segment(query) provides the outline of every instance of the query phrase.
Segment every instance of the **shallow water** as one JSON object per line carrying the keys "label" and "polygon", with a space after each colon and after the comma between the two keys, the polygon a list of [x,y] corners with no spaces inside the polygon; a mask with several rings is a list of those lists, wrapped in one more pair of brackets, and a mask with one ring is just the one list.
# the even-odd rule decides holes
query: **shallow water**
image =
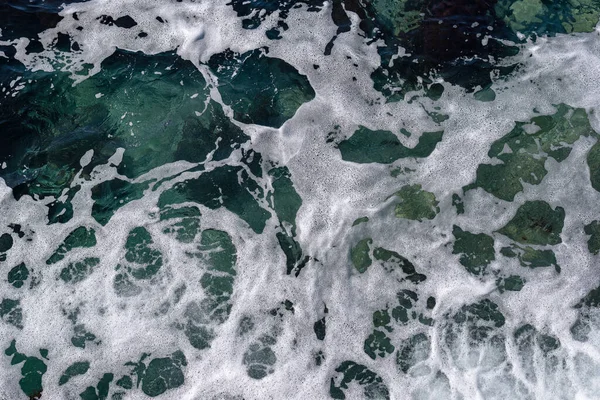
{"label": "shallow water", "polygon": [[600,154],[597,86],[600,82],[600,3],[594,0],[369,1],[156,1],[150,0],[59,2],[38,0],[0,4],[0,359],[0,399],[326,399],[600,399],[600,212]]}

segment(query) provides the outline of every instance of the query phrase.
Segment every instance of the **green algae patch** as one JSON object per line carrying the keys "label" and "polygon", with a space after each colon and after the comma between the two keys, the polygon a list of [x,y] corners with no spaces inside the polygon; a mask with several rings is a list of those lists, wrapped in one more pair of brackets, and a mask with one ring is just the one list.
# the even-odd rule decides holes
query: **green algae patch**
{"label": "green algae patch", "polygon": [[428,335],[423,333],[419,333],[405,340],[400,344],[397,352],[396,361],[399,370],[406,374],[410,369],[419,363],[428,359],[431,352],[431,341]]}
{"label": "green algae patch", "polygon": [[331,377],[329,395],[334,399],[338,399],[342,400],[347,398],[344,391],[348,389],[350,384],[354,383],[363,387],[363,395],[365,399],[390,400],[389,390],[379,375],[365,366],[352,361],[343,361],[335,370],[337,376]]}
{"label": "green algae patch", "polygon": [[224,103],[233,109],[235,119],[247,124],[255,124],[278,128],[282,126],[287,120],[293,117],[299,107],[304,103],[310,101],[315,97],[315,93],[306,76],[300,74],[298,70],[283,60],[266,56],[265,51],[257,49],[240,55],[229,50],[212,56],[208,62],[209,66],[218,79],[218,88]]}
{"label": "green algae patch", "polygon": [[21,373],[22,377],[19,381],[20,387],[24,394],[31,399],[41,399],[43,390],[42,381],[43,376],[47,371],[47,366],[42,360],[36,357],[26,355],[17,351],[16,344],[16,340],[13,339],[9,347],[5,351],[6,356],[12,357],[11,365],[23,364],[21,368]]}
{"label": "green algae patch", "polygon": [[404,185],[399,191],[394,194],[399,200],[394,209],[394,213],[397,218],[403,218],[412,220],[416,220],[420,222],[425,219],[433,219],[440,211],[438,205],[439,203],[433,193],[425,191],[418,183],[413,185]]}
{"label": "green algae patch", "polygon": [[89,369],[90,365],[89,361],[81,361],[73,363],[69,366],[61,376],[59,380],[59,386],[66,384],[70,379],[76,376],[86,374]]}
{"label": "green algae patch", "polygon": [[4,298],[0,303],[0,318],[7,323],[19,329],[23,329],[23,314],[22,309],[20,305],[20,301],[18,300],[8,298]]}
{"label": "green algae patch", "polygon": [[46,262],[46,264],[50,265],[62,260],[66,255],[69,252],[76,248],[89,248],[95,246],[97,242],[94,229],[81,226],[77,228],[68,235],[63,242]]}
{"label": "green algae patch", "polygon": [[557,112],[552,115],[537,116],[526,122],[516,122],[515,128],[506,135],[492,144],[488,153],[489,157],[500,162],[492,164],[480,164],[477,169],[475,182],[465,187],[464,191],[476,188],[480,188],[500,199],[508,201],[512,201],[517,193],[523,191],[525,183],[533,185],[540,184],[548,172],[545,167],[545,163],[548,158],[552,158],[558,162],[564,161],[570,154],[573,145],[579,138],[596,135],[590,124],[585,109],[574,109],[561,103],[557,108]]}
{"label": "green algae patch", "polygon": [[562,242],[560,235],[564,224],[565,212],[563,208],[559,207],[552,209],[550,205],[543,201],[528,201],[519,207],[515,215],[508,224],[498,231],[500,233],[519,243],[538,245],[555,245]]}
{"label": "green algae patch", "polygon": [[359,273],[364,273],[372,263],[372,260],[370,256],[370,246],[373,242],[371,238],[367,238],[360,241],[351,249],[350,253],[350,257],[354,266]]}
{"label": "green algae patch", "polygon": [[7,280],[13,287],[18,288],[22,287],[29,276],[29,271],[26,266],[24,262],[11,269],[8,273]]}
{"label": "green algae patch", "polygon": [[521,266],[529,268],[536,268],[553,266],[560,273],[560,268],[557,262],[555,254],[552,250],[546,249],[535,249],[529,246],[522,247],[514,244],[509,247],[505,247],[500,250],[501,254],[507,257],[512,258],[517,257]]}
{"label": "green algae patch", "polygon": [[117,178],[103,182],[93,187],[91,191],[94,204],[92,207],[92,217],[101,224],[105,225],[119,208],[134,200],[142,198],[145,190],[149,187],[149,182],[133,183]]}
{"label": "green algae patch", "polygon": [[595,255],[600,252],[600,221],[593,221],[589,224],[584,226],[584,233],[589,236],[587,243],[589,252]]}
{"label": "green algae patch", "polygon": [[95,257],[90,257],[79,261],[71,263],[66,267],[62,269],[59,276],[61,280],[66,283],[77,283],[82,281],[88,277],[100,263],[100,259]]}
{"label": "green algae patch", "polygon": [[267,220],[272,216],[269,212],[261,207],[256,199],[251,193],[258,192],[258,197],[264,197],[262,189],[248,174],[242,167],[224,166],[218,167],[211,171],[202,173],[198,178],[179,183],[172,188],[163,192],[159,199],[159,207],[163,208],[170,205],[192,202],[200,203],[211,209],[216,209],[224,207],[238,216],[247,223],[254,232],[260,233],[264,230]]}
{"label": "green algae patch", "polygon": [[343,160],[358,163],[376,163],[389,164],[401,158],[414,157],[421,158],[429,156],[434,150],[436,146],[442,139],[443,131],[431,132],[424,132],[419,139],[418,144],[413,148],[405,147],[394,133],[388,131],[378,130],[373,131],[361,125],[350,138],[339,143],[338,147],[341,153]]}
{"label": "green algae patch", "polygon": [[460,254],[459,262],[471,273],[475,275],[484,274],[487,266],[495,260],[494,239],[491,237],[482,233],[480,234],[474,234],[470,232],[464,231],[459,227],[455,225],[453,227],[453,233],[455,240],[453,247],[453,254]]}

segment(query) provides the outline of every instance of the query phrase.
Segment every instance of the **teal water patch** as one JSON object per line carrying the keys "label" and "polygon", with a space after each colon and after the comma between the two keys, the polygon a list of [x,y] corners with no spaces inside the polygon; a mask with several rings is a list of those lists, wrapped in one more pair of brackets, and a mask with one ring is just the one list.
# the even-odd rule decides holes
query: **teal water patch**
{"label": "teal water patch", "polygon": [[256,198],[250,192],[259,191],[258,197],[265,197],[262,189],[248,174],[242,167],[224,166],[202,174],[198,178],[176,184],[173,188],[163,192],[159,200],[159,207],[165,207],[170,205],[188,202],[194,202],[202,204],[211,209],[226,208],[248,223],[251,229],[257,233],[261,233],[264,229],[267,221],[272,215],[259,205]]}
{"label": "teal water patch", "polygon": [[142,227],[136,227],[129,232],[125,245],[125,253],[124,257],[127,262],[117,265],[115,269],[118,272],[114,279],[113,287],[118,296],[127,297],[131,297],[139,295],[142,291],[142,287],[136,282],[150,279],[157,274],[163,265],[163,257],[161,252],[155,247],[153,238],[146,228]]}
{"label": "teal water patch", "polygon": [[517,257],[521,266],[531,268],[549,267],[552,266],[560,273],[560,268],[557,262],[555,254],[552,250],[546,249],[535,249],[529,246],[522,247],[514,244],[509,247],[503,247],[500,251],[502,255],[511,258]]}
{"label": "teal water patch", "polygon": [[502,228],[498,232],[519,243],[538,245],[555,245],[562,242],[561,235],[564,224],[565,212],[563,208],[558,206],[554,209],[547,203],[543,201],[527,201],[517,209],[515,216]]}
{"label": "teal water patch", "polygon": [[119,208],[134,200],[142,198],[145,190],[149,187],[149,182],[133,183],[117,178],[103,182],[92,188],[92,198],[94,202],[92,209],[92,217],[101,224],[105,225]]}
{"label": "teal water patch", "polygon": [[253,50],[240,55],[229,51],[212,56],[208,64],[219,80],[218,87],[224,103],[233,109],[235,119],[248,124],[255,124],[278,128],[294,115],[302,104],[311,100],[315,97],[315,93],[306,76],[302,75],[291,65],[280,59],[269,57],[262,50]]}
{"label": "teal water patch", "polygon": [[506,360],[505,336],[500,328],[505,325],[506,319],[497,304],[488,299],[484,299],[478,302],[466,305],[453,314],[448,314],[446,323],[443,332],[443,340],[448,349],[449,354],[460,369],[468,369],[473,368],[480,364],[486,368],[497,367]]}
{"label": "teal water patch", "polygon": [[13,287],[17,288],[21,288],[24,284],[24,282],[28,279],[29,275],[29,271],[24,262],[12,268],[8,273],[7,280]]}
{"label": "teal water patch", "polygon": [[426,219],[434,219],[436,215],[440,212],[439,203],[433,193],[425,191],[418,183],[413,185],[406,185],[394,194],[399,200],[394,209],[394,215],[398,218],[402,218],[411,220],[415,220],[420,222]]}
{"label": "teal water patch", "polygon": [[554,369],[558,367],[560,360],[555,354],[557,350],[562,346],[557,337],[539,332],[535,327],[530,324],[524,324],[515,330],[513,335],[519,351],[520,364],[526,367],[525,375],[528,380],[535,382],[538,378],[535,373],[535,368],[531,368],[537,360],[535,358],[536,352],[540,351],[545,360],[546,367],[550,369]]}
{"label": "teal water patch", "polygon": [[182,207],[178,208],[166,208],[160,213],[160,221],[176,220],[163,229],[162,233],[169,235],[174,235],[177,241],[184,243],[189,243],[193,242],[195,238],[200,231],[200,220],[201,214],[197,207]]}
{"label": "teal water patch", "polygon": [[499,0],[495,6],[496,14],[513,30],[528,34],[534,33],[539,35],[560,33],[591,32],[595,28],[600,16],[600,12],[597,1],[591,0],[554,2],[546,2],[539,0]]}
{"label": "teal water patch", "polygon": [[12,248],[14,241],[12,237],[9,233],[5,233],[0,236],[0,262],[5,261],[6,259],[6,253]]}
{"label": "teal water patch", "polygon": [[[158,358],[154,358],[146,365],[144,361],[150,355],[145,353],[137,363],[127,363],[126,365],[132,366],[137,379],[136,387],[141,387],[143,393],[151,397],[155,397],[164,393],[168,390],[176,388],[184,384],[185,379],[183,371],[188,362],[183,352],[178,350],[168,357]],[[117,384],[121,382],[120,386],[125,387],[129,386],[128,381],[122,378]]]}
{"label": "teal water patch", "polygon": [[46,264],[50,265],[58,262],[65,258],[66,254],[77,248],[89,248],[95,246],[97,242],[94,229],[81,226],[77,228],[68,235],[57,249],[46,262]]}
{"label": "teal water patch", "polygon": [[80,361],[72,364],[67,368],[61,376],[59,380],[59,385],[63,385],[69,382],[70,379],[76,376],[86,374],[90,367],[90,362],[86,361]]}
{"label": "teal water patch", "polygon": [[369,221],[369,218],[367,217],[361,217],[359,218],[358,218],[353,222],[352,226],[354,226],[358,225],[362,223],[365,223]]}
{"label": "teal water patch", "polygon": [[415,265],[406,258],[396,252],[380,247],[378,247],[373,250],[373,256],[375,260],[379,261],[386,272],[391,273],[398,273],[402,270],[403,277],[398,281],[402,282],[406,280],[415,284],[417,284],[425,280],[426,276],[416,271]]}
{"label": "teal water patch", "polygon": [[578,303],[574,305],[574,308],[578,310],[578,318],[573,324],[570,329],[572,337],[576,340],[582,342],[587,342],[592,331],[595,327],[597,329],[600,322],[598,310],[600,307],[600,286],[588,292]]}
{"label": "teal water patch", "polygon": [[426,304],[420,304],[418,295],[415,291],[404,289],[396,294],[397,304],[388,304],[385,309],[378,310],[373,313],[373,332],[365,339],[363,350],[371,359],[382,358],[393,353],[399,345],[401,350],[398,350],[397,359],[401,359],[405,356],[401,354],[406,343],[400,343],[395,346],[392,339],[388,335],[401,327],[411,323],[413,321],[418,322],[425,328],[433,325],[434,322],[430,315],[430,307]]}
{"label": "teal water patch", "polygon": [[350,257],[353,264],[356,269],[359,273],[363,273],[367,271],[368,267],[372,264],[372,260],[370,254],[370,246],[373,242],[371,238],[367,238],[359,241],[351,250]]}
{"label": "teal water patch", "polygon": [[294,239],[296,235],[296,216],[302,204],[302,199],[295,190],[290,172],[287,167],[278,167],[270,170],[269,175],[272,179],[271,184],[273,189],[272,196],[273,208],[279,220],[281,231],[276,233],[279,244],[286,257],[286,272],[288,275],[293,273],[297,277],[310,260],[309,256],[304,254],[300,244]]}
{"label": "teal water patch", "polygon": [[592,222],[584,226],[584,233],[589,236],[587,243],[589,252],[593,254],[598,254],[600,251],[600,221],[592,221]]}
{"label": "teal water patch", "polygon": [[590,175],[591,185],[596,191],[600,192],[600,141],[598,141],[590,150],[587,157],[587,162],[589,170]]}
{"label": "teal water patch", "polygon": [[22,309],[20,305],[20,301],[16,299],[7,298],[3,298],[0,304],[0,318],[5,322],[19,329],[23,329],[23,313]]}
{"label": "teal water patch", "polygon": [[511,275],[503,278],[498,278],[496,281],[496,286],[501,294],[506,291],[513,291],[517,292],[521,290],[524,286],[527,281],[521,277],[517,275]]}
{"label": "teal water patch", "polygon": [[[585,109],[577,109],[561,104],[555,114],[535,117],[527,122],[517,122],[515,128],[502,138],[494,142],[491,146],[488,155],[492,159],[501,161],[500,163],[479,165],[477,169],[477,176],[474,183],[465,187],[465,191],[479,187],[503,200],[512,201],[517,193],[521,192],[524,188],[523,184],[539,185],[548,172],[545,167],[546,159],[551,158],[560,163],[570,155],[573,144],[582,137],[598,136],[591,127]],[[593,151],[589,151],[588,162],[593,155]]]}
{"label": "teal water patch", "polygon": [[476,234],[463,230],[454,224],[453,229],[453,233],[455,240],[452,253],[460,255],[459,262],[471,273],[475,275],[484,274],[488,265],[495,260],[494,240],[492,237],[482,233]]}
{"label": "teal water patch", "polygon": [[110,388],[110,383],[113,381],[114,375],[110,373],[106,373],[100,379],[96,387],[88,386],[85,391],[80,394],[80,398],[83,400],[107,400]]}
{"label": "teal water patch", "polygon": [[[155,167],[175,161],[204,162],[210,153],[213,160],[223,160],[249,138],[224,113],[220,105],[213,100],[207,100],[208,92],[204,78],[194,65],[171,53],[165,53],[152,56],[119,50],[103,62],[101,71],[73,87],[65,74],[28,73],[37,84],[32,92],[28,87],[18,93],[13,105],[28,110],[21,115],[23,122],[14,137],[14,152],[6,160],[6,167],[0,174],[12,188],[16,198],[26,195],[41,199],[51,196],[57,200],[48,203],[48,215],[50,222],[67,222],[73,217],[72,200],[81,187],[72,183],[80,170],[82,179],[89,179],[92,168],[106,163],[119,147],[125,149],[122,162],[116,165],[119,173],[131,178],[137,177]],[[116,179],[99,185],[93,190],[95,205],[92,215],[104,225],[119,207],[141,196],[144,183],[128,185],[122,180]],[[82,168],[79,161],[89,150],[93,151],[90,162]],[[60,197],[66,188],[66,196]]]}
{"label": "teal water patch", "polygon": [[347,399],[344,390],[348,389],[348,384],[356,384],[361,385],[364,399],[390,399],[389,390],[379,375],[365,366],[352,361],[343,361],[335,370],[338,374],[335,378],[331,378],[329,394],[334,399]]}
{"label": "teal water patch", "polygon": [[[11,344],[4,352],[6,356],[11,357],[11,365],[18,365],[22,363],[21,370],[22,377],[19,381],[19,385],[24,394],[31,399],[41,399],[43,390],[42,381],[43,376],[47,371],[47,366],[42,359],[32,356],[28,356],[17,351],[16,344],[16,340],[12,340]],[[44,358],[46,358],[44,349],[40,349],[40,355]]]}
{"label": "teal water patch", "polygon": [[257,380],[261,380],[274,373],[277,366],[277,355],[273,349],[282,333],[281,326],[288,319],[294,315],[295,311],[293,303],[289,300],[284,300],[279,306],[268,311],[267,313],[262,315],[263,319],[261,327],[257,326],[254,319],[250,317],[244,317],[240,322],[238,332],[241,337],[252,335],[254,337],[251,341],[247,349],[243,354],[242,363],[246,370],[247,375],[251,378]]}
{"label": "teal water patch", "polygon": [[326,335],[326,316],[328,313],[328,309],[325,305],[323,313],[326,315],[324,317],[319,320],[315,322],[313,326],[313,330],[318,340],[322,341],[325,339]]}
{"label": "teal water patch", "polygon": [[431,339],[425,333],[418,333],[402,342],[399,347],[396,360],[398,367],[405,375],[412,368],[419,364],[419,363],[428,359],[431,352]]}
{"label": "teal water patch", "polygon": [[398,159],[410,157],[421,158],[429,156],[434,150],[436,146],[442,139],[443,131],[431,132],[425,132],[420,136],[417,144],[414,148],[410,148],[403,145],[394,133],[387,131],[377,130],[373,131],[361,126],[355,131],[351,137],[345,140],[341,141],[338,145],[343,160],[359,163],[381,163],[385,164],[392,163]]}
{"label": "teal water patch", "polygon": [[66,267],[61,270],[59,277],[66,283],[72,283],[74,284],[82,281],[88,277],[100,263],[100,259],[95,257],[89,257],[79,261],[70,264]]}

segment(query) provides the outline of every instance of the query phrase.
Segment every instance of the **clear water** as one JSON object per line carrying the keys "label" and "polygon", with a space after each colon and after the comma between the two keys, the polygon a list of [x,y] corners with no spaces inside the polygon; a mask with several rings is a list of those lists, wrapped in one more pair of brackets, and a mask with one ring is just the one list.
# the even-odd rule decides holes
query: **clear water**
{"label": "clear water", "polygon": [[595,0],[361,1],[165,1],[141,0],[69,2],[35,0],[0,3],[0,400],[9,399],[328,399],[600,399],[600,146],[599,142],[600,4]]}

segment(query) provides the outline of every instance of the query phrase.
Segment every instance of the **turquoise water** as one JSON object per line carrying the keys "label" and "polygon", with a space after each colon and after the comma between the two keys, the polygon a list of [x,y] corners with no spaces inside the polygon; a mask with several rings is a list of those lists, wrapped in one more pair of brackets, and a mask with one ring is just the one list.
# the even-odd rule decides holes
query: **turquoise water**
{"label": "turquoise water", "polygon": [[0,399],[338,399],[600,399],[600,211],[599,79],[600,75],[600,3],[594,0],[371,1],[212,1],[94,0],[64,3],[37,0],[0,3]]}

